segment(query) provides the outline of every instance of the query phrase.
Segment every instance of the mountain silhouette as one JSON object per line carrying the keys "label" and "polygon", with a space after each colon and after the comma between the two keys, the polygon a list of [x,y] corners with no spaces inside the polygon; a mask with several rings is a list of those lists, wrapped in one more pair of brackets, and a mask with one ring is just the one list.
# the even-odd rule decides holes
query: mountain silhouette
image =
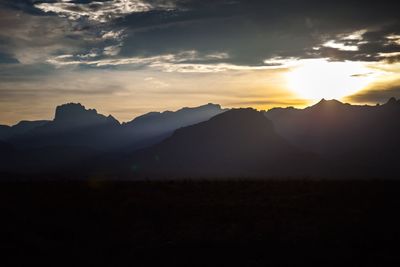
{"label": "mountain silhouette", "polygon": [[79,103],[69,103],[57,107],[54,120],[50,123],[45,126],[48,127],[59,128],[55,130],[63,130],[71,128],[84,127],[90,127],[102,125],[119,125],[119,122],[115,118],[110,115],[107,117],[103,115],[98,113],[95,109],[87,109]]}
{"label": "mountain silhouette", "polygon": [[374,106],[346,104],[336,100],[323,100],[312,106],[303,109],[289,108],[275,108],[262,113],[253,109],[222,109],[219,105],[211,104],[193,108],[183,108],[175,112],[153,112],[140,116],[129,122],[121,124],[111,116],[105,116],[92,109],[86,109],[83,105],[72,103],[58,106],[53,121],[23,121],[13,126],[0,126],[0,172],[51,173],[67,173],[72,171],[80,177],[88,177],[93,173],[123,174],[122,178],[167,177],[202,177],[206,178],[219,177],[255,177],[260,178],[273,177],[302,178],[309,177],[332,178],[397,178],[400,171],[398,160],[400,153],[400,101],[392,97],[387,103]]}
{"label": "mountain silhouette", "polygon": [[278,177],[295,175],[305,175],[309,166],[316,159],[310,154],[302,151],[291,145],[276,133],[271,122],[261,112],[250,109],[234,109],[218,115],[205,122],[175,130],[173,135],[157,145],[137,152],[129,162],[129,166],[139,173],[153,175],[158,175],[174,177],[178,176],[190,177]]}
{"label": "mountain silhouette", "polygon": [[175,112],[170,111],[162,112],[153,112],[140,116],[129,122],[121,125],[114,117],[101,115],[94,109],[87,109],[79,103],[68,103],[57,107],[53,121],[44,121],[32,122],[23,129],[17,132],[15,128],[22,129],[20,126],[27,124],[27,122],[22,122],[14,127],[4,126],[0,129],[0,139],[11,142],[18,148],[37,148],[49,146],[83,146],[104,151],[110,150],[114,151],[123,149],[129,151],[151,145],[161,141],[178,128],[200,122],[208,119],[215,115],[225,111],[219,105],[209,104],[193,108],[183,108]]}
{"label": "mountain silhouette", "polygon": [[14,153],[14,149],[12,145],[8,143],[1,140],[0,141],[0,171],[4,171],[8,166],[10,162],[9,163],[10,158]]}
{"label": "mountain silhouette", "polygon": [[210,104],[193,108],[183,108],[175,112],[153,112],[139,117],[130,122],[121,125],[118,121],[111,116],[105,116],[92,109],[87,109],[79,103],[69,103],[57,107],[53,121],[22,122],[12,127],[3,125],[0,129],[8,132],[4,136],[4,148],[11,146],[17,148],[11,152],[3,153],[4,157],[0,170],[30,172],[62,172],[68,169],[75,169],[83,172],[90,162],[94,165],[91,169],[95,169],[99,160],[106,165],[111,161],[117,160],[125,153],[160,142],[178,128],[206,120],[224,111],[219,105]]}
{"label": "mountain silhouette", "polygon": [[38,127],[42,126],[48,122],[50,122],[46,120],[32,121],[27,121],[23,120],[13,126],[0,125],[0,140],[4,140],[16,135],[21,135],[26,133]]}
{"label": "mountain silhouette", "polygon": [[397,166],[395,162],[399,154],[400,142],[400,123],[397,119],[400,115],[400,102],[392,97],[386,104],[374,106],[362,106],[345,104],[335,100],[322,100],[315,105],[304,109],[284,108],[277,108],[267,111],[266,115],[274,124],[278,133],[295,145],[303,149],[320,155],[338,164],[337,170],[341,168],[348,173],[359,173],[363,175],[381,175],[383,169],[397,176]]}
{"label": "mountain silhouette", "polygon": [[10,131],[11,127],[6,125],[0,125],[0,140],[2,140],[7,139],[10,135]]}
{"label": "mountain silhouette", "polygon": [[82,146],[95,148],[100,150],[112,145],[113,141],[109,137],[120,125],[118,121],[111,116],[107,117],[101,114],[98,114],[96,110],[92,109],[87,109],[82,105],[78,103],[70,103],[56,107],[55,116],[53,120],[31,130],[22,135],[13,136],[8,140],[20,148],[39,148],[49,146]]}
{"label": "mountain silhouette", "polygon": [[11,146],[9,143],[8,143],[0,140],[0,154],[3,155],[6,153],[8,153],[13,150],[12,144]]}
{"label": "mountain silhouette", "polygon": [[173,131],[179,128],[198,123],[208,119],[212,117],[225,111],[220,105],[209,103],[209,104],[193,108],[186,107],[179,110],[175,112],[170,111],[160,112],[151,112],[138,117],[133,120],[123,125],[127,128],[138,128],[142,132],[148,134],[164,132],[169,131]]}
{"label": "mountain silhouette", "polygon": [[125,146],[129,147],[129,150],[145,147],[159,142],[172,134],[177,129],[207,120],[214,116],[226,111],[226,109],[222,109],[220,105],[210,103],[202,106],[192,108],[186,107],[178,110],[174,112],[170,111],[160,112],[151,112],[137,117],[131,121],[123,124],[121,128],[122,128],[118,135],[118,139],[120,142],[120,147]]}
{"label": "mountain silhouette", "polygon": [[92,165],[102,155],[96,150],[82,146],[47,146],[46,147],[19,149],[13,149],[12,147],[6,152],[0,153],[1,162],[0,163],[0,173],[2,172],[20,174],[55,174],[59,175],[68,174],[72,180],[83,179],[87,176],[88,170],[92,169]]}
{"label": "mountain silhouette", "polygon": [[400,115],[400,102],[393,99],[387,103],[379,106],[361,106],[344,104],[336,100],[322,100],[315,105],[304,109],[284,108],[277,108],[267,111],[266,115],[275,125],[277,132],[295,144],[305,149],[310,150],[319,154],[335,154],[347,152],[358,147],[365,147],[369,141],[368,146],[374,146],[374,149],[388,142],[397,142],[398,138],[393,138],[400,129],[400,123],[393,119]]}

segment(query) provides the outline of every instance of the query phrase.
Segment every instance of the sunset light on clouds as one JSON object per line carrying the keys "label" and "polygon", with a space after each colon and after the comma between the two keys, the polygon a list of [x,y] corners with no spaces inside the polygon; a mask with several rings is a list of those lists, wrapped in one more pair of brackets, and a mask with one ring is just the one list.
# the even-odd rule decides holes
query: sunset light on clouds
{"label": "sunset light on clouds", "polygon": [[98,1],[66,1],[2,0],[0,6],[0,122],[11,125],[22,119],[51,118],[54,107],[65,102],[81,102],[94,107],[105,113],[112,113],[123,122],[148,111],[176,110],[183,106],[194,106],[212,102],[227,107],[254,107],[258,109],[267,109],[277,106],[303,107],[318,101],[322,98],[343,100],[356,104],[374,104],[386,101],[388,95],[399,96],[400,70],[398,65],[400,49],[400,31],[398,15],[389,4],[366,4],[360,8],[356,1],[339,1],[332,3],[305,1],[301,4],[290,4],[280,1],[197,1],[129,0]]}

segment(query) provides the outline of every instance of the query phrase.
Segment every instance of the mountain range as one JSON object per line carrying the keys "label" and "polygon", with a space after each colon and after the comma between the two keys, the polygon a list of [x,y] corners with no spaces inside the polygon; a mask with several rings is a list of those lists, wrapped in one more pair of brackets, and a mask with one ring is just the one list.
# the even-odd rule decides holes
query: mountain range
{"label": "mountain range", "polygon": [[335,100],[321,100],[318,104],[302,109],[290,108],[276,108],[266,111],[258,111],[250,108],[244,109],[223,109],[220,105],[209,104],[193,108],[183,108],[177,111],[153,112],[140,116],[127,123],[120,123],[111,115],[105,116],[92,109],[87,109],[79,103],[71,103],[57,106],[53,121],[23,121],[13,126],[0,125],[0,172],[9,174],[21,173],[38,175],[45,173],[72,173],[82,179],[97,174],[125,179],[160,178],[242,178],[246,177],[259,178],[381,178],[396,178],[399,171],[397,160],[400,150],[400,123],[397,119],[400,114],[400,101],[392,98],[385,105],[365,106],[345,104]]}
{"label": "mountain range", "polygon": [[[153,144],[160,141],[172,133],[176,129],[197,123],[208,119],[224,111],[219,105],[209,104],[194,108],[184,108],[174,112],[169,111],[163,112],[152,112],[138,117],[129,122],[121,124],[111,115],[107,116],[100,114],[94,109],[87,109],[79,103],[69,103],[57,107],[55,113],[54,119],[50,121],[37,121],[23,122],[11,127],[2,125],[0,128],[0,139],[8,142],[22,148],[32,147],[36,148],[48,146],[83,146],[102,151],[114,150],[123,148],[134,149]],[[19,124],[24,124],[24,128]]]}
{"label": "mountain range", "polygon": [[[250,108],[247,109],[232,109],[216,116],[207,121],[176,130],[173,135],[156,145],[136,152],[129,161],[135,165],[135,171],[153,176],[174,177],[259,177],[266,175],[275,177],[299,175],[306,175],[310,165],[317,157],[294,146],[275,132],[272,122],[265,117],[263,113]],[[283,163],[292,166],[289,168],[282,168]]]}
{"label": "mountain range", "polygon": [[373,106],[364,105],[364,106],[344,104],[336,100],[322,100],[315,105],[304,109],[284,108],[275,108],[264,113],[274,124],[277,132],[290,142],[301,148],[319,155],[328,162],[335,163],[331,171],[331,175],[343,176],[344,171],[347,175],[373,176],[377,177],[384,176],[396,177],[400,170],[397,163],[400,150],[400,123],[398,119],[400,115],[400,101],[392,97],[386,104]]}

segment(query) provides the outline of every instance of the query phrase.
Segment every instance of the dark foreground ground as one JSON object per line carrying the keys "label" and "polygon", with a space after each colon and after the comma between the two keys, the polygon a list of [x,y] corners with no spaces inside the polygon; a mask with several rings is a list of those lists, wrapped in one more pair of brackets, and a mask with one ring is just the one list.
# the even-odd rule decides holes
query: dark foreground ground
{"label": "dark foreground ground", "polygon": [[400,182],[388,181],[352,181],[318,182],[292,181],[236,182],[25,182],[0,184],[1,229],[1,266],[46,262],[54,266],[91,266],[101,264],[112,266],[174,266],[178,265],[193,266],[274,266],[297,265],[336,266],[399,266],[400,249]]}

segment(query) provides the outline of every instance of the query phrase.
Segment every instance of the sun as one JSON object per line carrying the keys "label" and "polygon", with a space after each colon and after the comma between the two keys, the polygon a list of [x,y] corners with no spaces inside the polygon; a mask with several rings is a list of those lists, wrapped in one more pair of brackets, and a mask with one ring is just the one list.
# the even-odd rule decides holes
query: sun
{"label": "sun", "polygon": [[353,94],[361,90],[371,83],[374,79],[373,74],[362,62],[344,61],[346,62],[332,62],[325,59],[310,59],[306,60],[300,60],[298,65],[294,66],[286,75],[289,89],[302,98],[312,100],[318,100],[323,98],[328,99],[340,99]]}

